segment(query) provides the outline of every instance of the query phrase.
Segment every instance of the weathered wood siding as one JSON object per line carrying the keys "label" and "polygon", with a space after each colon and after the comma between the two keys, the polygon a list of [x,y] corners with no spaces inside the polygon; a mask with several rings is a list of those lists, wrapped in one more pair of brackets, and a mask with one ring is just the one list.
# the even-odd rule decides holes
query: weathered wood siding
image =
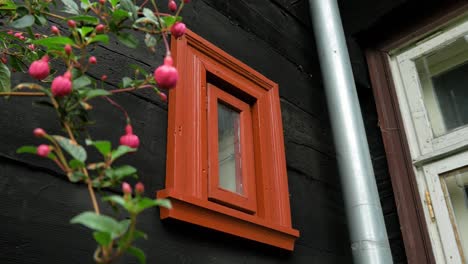
{"label": "weathered wood siding", "polygon": [[[310,21],[307,0],[281,0],[237,1],[193,0],[183,12],[185,22],[192,30],[279,84],[281,99],[293,226],[301,231],[295,251],[291,253],[180,222],[160,222],[157,209],[145,213],[141,218],[140,228],[149,234],[150,240],[138,243],[147,253],[149,263],[352,263],[349,241],[331,132]],[[50,110],[32,106],[32,98],[12,98],[0,101],[0,139],[0,222],[3,228],[0,232],[0,263],[90,263],[94,245],[90,231],[82,227],[69,224],[69,218],[91,207],[85,186],[68,183],[52,164],[35,157],[15,154],[16,147],[25,144],[36,144],[40,141],[32,137],[32,128],[41,127],[52,132],[58,132],[58,126]],[[164,188],[167,116],[167,108],[151,90],[113,96],[115,100],[127,109],[142,143],[139,152],[123,160],[138,168],[140,177],[146,186],[148,196]],[[371,92],[361,87],[366,86],[366,69],[357,45],[352,51],[353,66],[359,69],[360,92],[383,209],[395,259],[401,264],[405,258],[390,184]],[[150,57],[144,49],[130,50],[115,42],[96,51],[99,63],[92,72],[95,78],[107,73],[109,87],[114,86],[128,70],[125,66],[135,63],[151,71],[162,62],[163,50]],[[124,119],[119,111],[103,101],[95,100],[98,111],[93,111],[93,118],[99,122],[92,130],[96,138],[109,138],[116,143],[123,132]],[[345,18],[361,9],[357,5],[342,10]],[[134,259],[129,258],[121,263],[135,263]],[[370,21],[363,18],[360,24]],[[355,33],[362,29],[358,24]],[[373,16],[368,11],[369,20]]]}

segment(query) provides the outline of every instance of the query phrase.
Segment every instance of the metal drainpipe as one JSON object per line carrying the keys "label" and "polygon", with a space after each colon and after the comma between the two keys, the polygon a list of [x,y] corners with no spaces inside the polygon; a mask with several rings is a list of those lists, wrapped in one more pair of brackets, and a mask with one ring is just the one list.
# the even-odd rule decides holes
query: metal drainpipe
{"label": "metal drainpipe", "polygon": [[335,142],[349,230],[354,264],[370,264],[393,263],[378,193],[359,103],[344,34],[338,6],[336,0],[309,0],[310,10],[325,88],[327,100]]}

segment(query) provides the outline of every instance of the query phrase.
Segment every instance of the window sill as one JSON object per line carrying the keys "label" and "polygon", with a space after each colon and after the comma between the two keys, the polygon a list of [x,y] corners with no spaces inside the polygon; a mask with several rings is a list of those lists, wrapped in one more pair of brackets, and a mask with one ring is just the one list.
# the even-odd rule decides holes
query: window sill
{"label": "window sill", "polygon": [[292,251],[294,247],[295,240],[299,237],[299,231],[295,229],[272,224],[262,220],[255,216],[249,215],[234,209],[229,208],[212,202],[181,194],[171,189],[165,189],[157,193],[157,198],[166,198],[170,199],[173,207],[172,209],[161,208],[161,219],[171,218],[216,230],[226,233],[256,241]]}

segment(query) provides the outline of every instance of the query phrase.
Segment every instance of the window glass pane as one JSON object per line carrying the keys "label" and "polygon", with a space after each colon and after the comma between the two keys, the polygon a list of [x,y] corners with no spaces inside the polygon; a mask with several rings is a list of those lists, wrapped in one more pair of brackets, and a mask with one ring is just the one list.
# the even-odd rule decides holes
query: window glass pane
{"label": "window glass pane", "polygon": [[465,258],[468,251],[468,168],[467,167],[444,174],[442,178],[445,184],[445,196],[448,208],[451,213],[455,232],[458,236],[460,248],[465,254]]}
{"label": "window glass pane", "polygon": [[219,186],[224,189],[240,194],[243,194],[242,179],[242,173],[240,135],[240,114],[232,109],[223,104],[218,102],[218,152],[219,174]]}
{"label": "window glass pane", "polygon": [[415,61],[423,91],[424,101],[435,136],[439,136],[452,130],[468,124],[468,36],[465,36],[427,55],[420,58]]}

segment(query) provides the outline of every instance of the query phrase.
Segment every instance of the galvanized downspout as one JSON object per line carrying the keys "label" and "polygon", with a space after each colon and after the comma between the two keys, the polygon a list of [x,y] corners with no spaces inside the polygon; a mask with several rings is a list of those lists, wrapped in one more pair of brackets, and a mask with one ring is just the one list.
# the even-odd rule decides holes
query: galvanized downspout
{"label": "galvanized downspout", "polygon": [[325,88],[327,100],[336,148],[346,212],[350,235],[353,258],[356,264],[370,264],[393,263],[378,193],[359,103],[339,11],[336,0],[309,0],[310,10]]}

